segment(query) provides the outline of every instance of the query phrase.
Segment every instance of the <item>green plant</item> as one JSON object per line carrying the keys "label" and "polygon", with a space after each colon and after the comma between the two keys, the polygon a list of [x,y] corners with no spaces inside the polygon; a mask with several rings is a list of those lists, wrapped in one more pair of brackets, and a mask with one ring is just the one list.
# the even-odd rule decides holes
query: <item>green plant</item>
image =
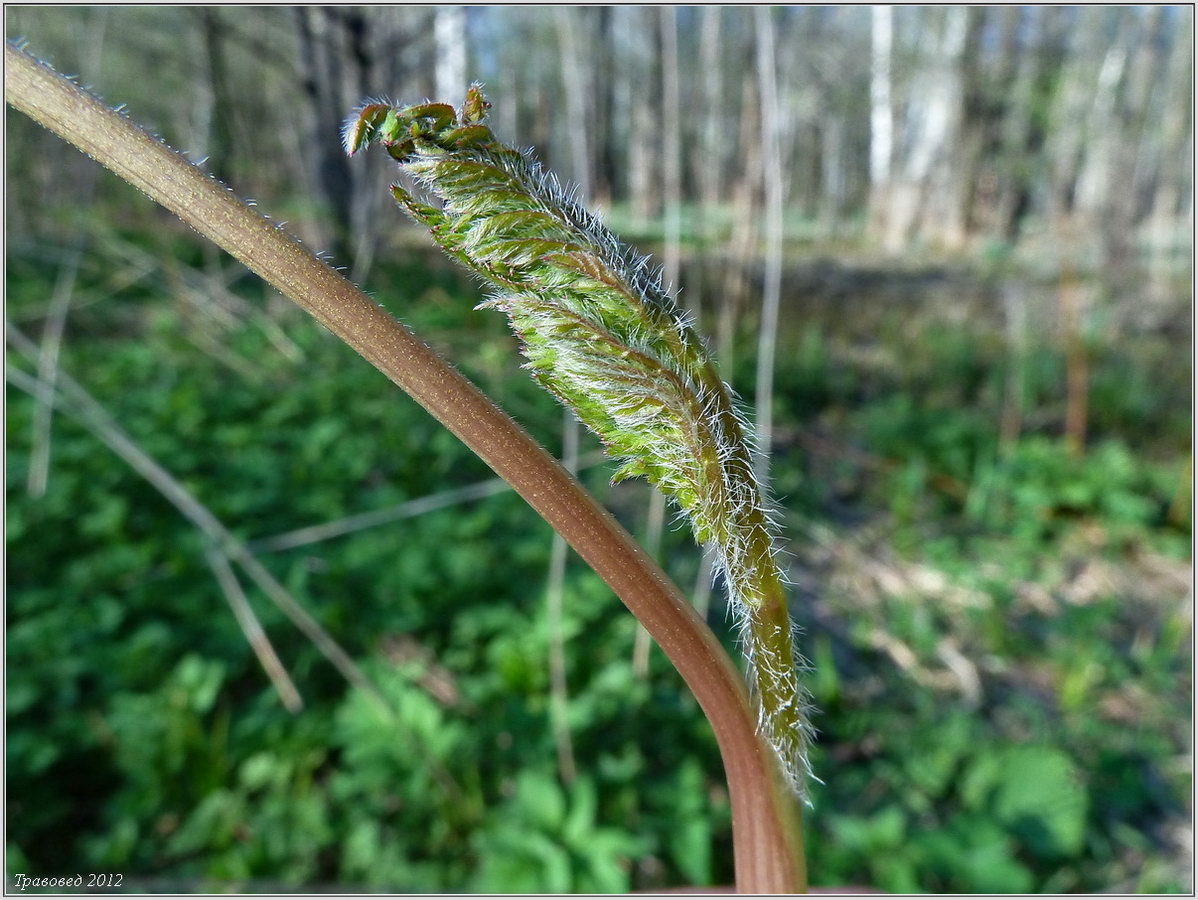
{"label": "green plant", "polygon": [[790,623],[768,506],[755,477],[746,424],[704,344],[663,287],[648,258],[636,255],[575,201],[527,155],[502,145],[483,122],[488,104],[478,87],[472,87],[460,112],[443,103],[401,107],[369,103],[345,128],[345,147],[351,154],[377,141],[440,202],[436,207],[417,200],[399,184],[391,187],[396,198],[449,255],[489,282],[493,296],[481,306],[504,311],[520,339],[531,375],[569,407],[623,463],[613,481],[643,475],[686,512],[698,541],[712,548],[738,620],[762,729],[776,752],[789,785],[802,795],[809,774],[806,749],[808,714],[806,698],[797,681]]}
{"label": "green plant", "polygon": [[[781,788],[773,752],[757,739],[742,683],[721,647],[669,581],[604,510],[530,438],[471,385],[337,273],[180,156],[23,51],[6,45],[6,100],[74,144],[182,218],[295,300],[420,402],[516,488],[606,580],[652,634],[692,688],[712,723],[723,754],[732,800],[738,887],[753,892],[782,892],[803,889],[805,877],[798,831],[798,812],[789,793]],[[775,621],[784,605],[762,509],[750,502],[746,520],[736,524],[750,533],[745,565],[757,572],[747,602]],[[789,626],[763,638],[768,668],[780,667],[789,657]],[[763,707],[784,722],[795,722],[795,708],[783,708],[781,695],[762,693]],[[734,429],[731,404],[715,420],[727,431]],[[704,448],[713,465],[728,447],[717,442]],[[472,108],[462,118],[476,120],[482,109]]]}

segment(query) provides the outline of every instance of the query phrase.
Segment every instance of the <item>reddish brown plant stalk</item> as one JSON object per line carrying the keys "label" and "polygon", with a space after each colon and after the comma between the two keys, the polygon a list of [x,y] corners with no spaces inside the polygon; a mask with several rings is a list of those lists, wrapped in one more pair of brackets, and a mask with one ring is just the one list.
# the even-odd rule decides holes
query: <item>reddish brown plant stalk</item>
{"label": "reddish brown plant stalk", "polygon": [[702,706],[720,746],[730,793],[738,891],[753,893],[791,893],[805,890],[806,882],[800,835],[801,815],[797,802],[782,783],[772,750],[758,738],[744,683],[722,647],[676,587],[616,521],[518,425],[400,323],[301,244],[163,143],[24,51],[6,45],[5,101],[94,158],[232,255],[310,313],[421,404],[521,494],[614,590],[672,661]]}

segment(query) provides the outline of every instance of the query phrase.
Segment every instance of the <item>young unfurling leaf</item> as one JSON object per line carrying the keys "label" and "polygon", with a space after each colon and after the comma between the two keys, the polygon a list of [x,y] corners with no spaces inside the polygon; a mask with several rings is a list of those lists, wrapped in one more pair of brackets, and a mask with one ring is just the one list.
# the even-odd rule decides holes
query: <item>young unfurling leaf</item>
{"label": "young unfurling leaf", "polygon": [[649,260],[626,247],[530,157],[499,142],[484,122],[488,104],[477,86],[470,89],[461,112],[439,102],[403,107],[374,102],[366,104],[345,124],[344,145],[350,155],[373,143],[381,144],[431,197],[426,203],[398,184],[391,187],[396,199],[448,254],[487,281],[493,290],[481,306],[504,311],[520,340],[531,375],[572,409],[622,463],[615,479],[643,475],[686,513],[700,542],[714,548],[740,628],[751,690],[759,705],[760,727],[777,754],[788,782],[802,794],[808,768],[806,751],[809,709],[797,676],[792,634],[768,504],[754,477],[748,428],[702,340],[664,288]]}

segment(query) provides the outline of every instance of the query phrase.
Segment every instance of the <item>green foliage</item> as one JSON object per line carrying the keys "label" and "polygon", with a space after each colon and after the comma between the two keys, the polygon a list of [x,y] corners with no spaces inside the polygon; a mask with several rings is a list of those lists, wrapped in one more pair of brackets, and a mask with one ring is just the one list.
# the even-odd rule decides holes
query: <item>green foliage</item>
{"label": "green foliage", "polygon": [[[33,403],[8,391],[7,862],[10,872],[128,871],[127,886],[188,891],[316,888],[400,891],[607,891],[731,883],[728,806],[713,738],[696,706],[658,653],[647,681],[631,671],[634,624],[599,580],[572,563],[566,582],[563,626],[578,780],[564,787],[553,770],[543,600],[551,534],[519,500],[505,494],[261,558],[336,636],[381,688],[393,712],[347,687],[256,591],[249,597],[307,705],[293,718],[277,702],[203,561],[203,542],[172,508],[71,418],[55,416],[48,493],[36,501],[25,494]],[[780,336],[777,481],[793,523],[806,537],[793,548],[820,720],[808,836],[813,883],[907,891],[1185,891],[1171,828],[1189,818],[1190,623],[1185,598],[1189,527],[1168,513],[1187,464],[1161,398],[1119,401],[1149,416],[1136,430],[1107,431],[1076,461],[1050,425],[1033,429],[1003,453],[997,445],[1002,356],[976,333],[908,322],[909,339],[931,348],[892,370],[857,365],[842,334],[806,327]],[[300,317],[276,319],[301,356],[282,355],[263,326],[265,300],[239,284],[252,309],[222,345],[261,370],[257,384],[200,348],[196,322],[144,285],[72,311],[61,363],[111,409],[117,420],[247,541],[386,506],[491,476],[482,464],[346,349]],[[459,273],[413,263],[381,270],[378,282],[396,285],[396,311],[454,358],[553,448],[560,426],[559,408],[508,363],[512,340],[468,309],[474,288]],[[10,316],[35,323],[53,278],[16,257],[10,268]],[[610,471],[585,472],[588,485],[634,527],[643,514],[644,488],[606,485]],[[939,655],[947,640],[977,669],[982,690],[970,698]],[[697,560],[686,536],[668,531],[663,554],[672,573],[693,574]],[[111,264],[84,258],[79,291],[108,291]],[[820,453],[797,441],[810,428],[859,452]],[[905,668],[878,641],[879,634],[911,650]],[[1094,384],[1116,384],[1104,358],[1094,360]],[[170,238],[185,259],[200,259],[188,237]],[[1096,393],[1096,421],[1111,412]]]}
{"label": "green foliage", "polygon": [[629,860],[643,854],[643,843],[622,829],[596,827],[597,793],[593,781],[585,776],[574,783],[568,794],[560,787],[555,776],[531,769],[520,772],[512,788],[512,796],[498,807],[477,839],[476,852],[482,863],[469,888],[480,893],[625,893],[630,889]]}
{"label": "green foliage", "polygon": [[1011,748],[1004,753],[981,757],[963,777],[962,792],[968,804],[976,808],[991,810],[998,821],[1023,839],[1030,852],[1049,859],[1076,855],[1082,850],[1087,803],[1086,787],[1080,782],[1080,772],[1067,756],[1056,748],[1027,746]]}

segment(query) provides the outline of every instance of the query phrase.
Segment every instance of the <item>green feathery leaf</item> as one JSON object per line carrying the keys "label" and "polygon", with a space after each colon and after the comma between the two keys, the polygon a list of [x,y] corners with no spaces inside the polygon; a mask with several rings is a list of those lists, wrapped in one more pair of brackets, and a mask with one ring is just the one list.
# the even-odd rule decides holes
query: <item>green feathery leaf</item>
{"label": "green feathery leaf", "polygon": [[520,340],[530,373],[570,408],[622,463],[615,480],[643,475],[686,512],[699,542],[714,548],[736,615],[762,730],[777,753],[787,781],[801,794],[806,782],[809,706],[796,676],[796,656],[768,503],[753,474],[749,429],[702,340],[664,288],[648,259],[628,249],[530,156],[501,144],[483,122],[489,105],[477,86],[472,86],[460,113],[442,102],[403,107],[369,101],[345,124],[344,145],[350,155],[373,143],[381,144],[438,204],[422,202],[399,184],[391,187],[396,199],[449,255],[483,278],[494,289],[483,307],[504,311]]}

